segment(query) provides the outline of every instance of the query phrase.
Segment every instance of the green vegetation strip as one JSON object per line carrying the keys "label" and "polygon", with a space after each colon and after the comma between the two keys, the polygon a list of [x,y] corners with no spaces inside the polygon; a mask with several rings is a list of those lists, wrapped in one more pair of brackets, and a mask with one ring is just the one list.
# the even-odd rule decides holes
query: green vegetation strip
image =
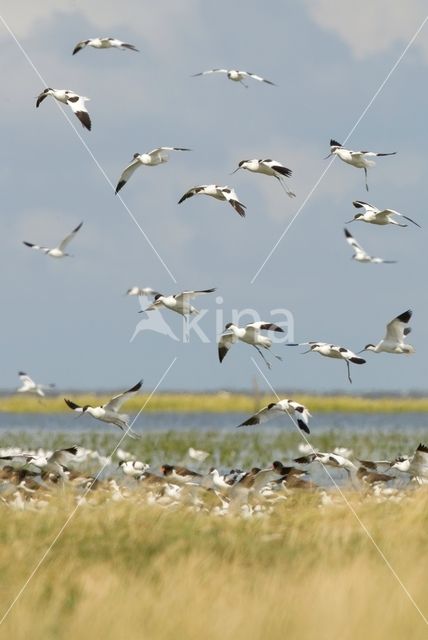
{"label": "green vegetation strip", "polygon": [[[142,394],[129,400],[126,405],[126,412],[138,412],[144,405],[144,411],[223,413],[232,412],[251,412],[270,402],[275,401],[272,395],[253,395],[222,392],[210,394],[171,393],[155,394],[148,402],[148,395]],[[365,413],[428,412],[428,397],[411,397],[407,396],[370,398],[362,396],[316,395],[280,393],[281,397],[292,397],[307,406],[313,412],[360,412]],[[40,399],[32,396],[11,395],[0,397],[0,412],[25,413],[54,413],[68,411],[62,397],[57,396]],[[89,394],[85,395],[66,393],[79,405],[96,405],[107,401],[109,396]]]}

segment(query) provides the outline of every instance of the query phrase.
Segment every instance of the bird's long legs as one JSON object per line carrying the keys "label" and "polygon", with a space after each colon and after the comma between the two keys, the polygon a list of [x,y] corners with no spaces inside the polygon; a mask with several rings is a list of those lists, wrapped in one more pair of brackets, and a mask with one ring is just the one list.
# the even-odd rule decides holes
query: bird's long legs
{"label": "bird's long legs", "polygon": [[255,345],[253,345],[254,347],[258,352],[262,358],[265,362],[269,370],[270,370],[272,365],[270,364],[272,363],[268,362],[261,350],[260,348]]}
{"label": "bird's long legs", "polygon": [[365,184],[367,192],[369,191],[368,183],[367,178],[368,178],[367,169],[368,168],[364,167],[365,177]]}
{"label": "bird's long legs", "polygon": [[290,198],[292,198],[296,196],[296,194],[290,190],[288,188],[285,183],[280,177],[276,176],[275,176],[281,185],[283,189]]}
{"label": "bird's long legs", "polygon": [[347,369],[348,377],[349,382],[352,384],[352,381],[350,373],[350,365],[348,360],[346,360]]}

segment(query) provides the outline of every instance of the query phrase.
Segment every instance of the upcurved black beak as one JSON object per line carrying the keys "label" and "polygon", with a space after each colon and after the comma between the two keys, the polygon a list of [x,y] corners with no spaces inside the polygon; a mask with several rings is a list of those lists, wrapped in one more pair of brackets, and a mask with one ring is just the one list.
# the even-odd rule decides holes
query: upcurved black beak
{"label": "upcurved black beak", "polygon": [[237,167],[230,175],[232,175],[237,172],[237,171],[241,169],[241,167]]}

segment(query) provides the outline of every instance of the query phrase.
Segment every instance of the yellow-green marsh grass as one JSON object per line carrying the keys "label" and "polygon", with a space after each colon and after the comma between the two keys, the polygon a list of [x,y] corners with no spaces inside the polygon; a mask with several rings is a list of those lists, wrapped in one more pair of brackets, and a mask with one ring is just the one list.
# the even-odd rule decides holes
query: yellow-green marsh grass
{"label": "yellow-green marsh grass", "polygon": [[[137,412],[146,404],[144,411],[187,412],[251,412],[272,401],[272,394],[257,395],[221,392],[209,394],[173,393],[157,393],[148,400],[148,394],[141,394],[128,400],[125,409],[130,412]],[[310,395],[284,391],[280,393],[281,397],[292,397],[306,405],[314,412],[361,412],[365,413],[428,412],[428,398],[403,396],[371,398],[362,396]],[[32,412],[36,413],[69,411],[62,396],[52,396],[41,399],[33,396],[14,395],[0,397],[0,412]],[[106,395],[82,394],[76,395],[67,392],[65,397],[70,397],[79,405],[105,403],[111,396]]]}
{"label": "yellow-green marsh grass", "polygon": [[[319,495],[295,495],[275,508],[273,515],[262,518],[219,517],[184,510],[166,511],[134,499],[120,503],[107,503],[81,507],[2,625],[0,637],[16,640],[122,639],[179,640],[221,640],[332,639],[421,640],[428,636],[427,626],[348,508],[344,505],[319,508]],[[426,557],[428,521],[428,492],[420,488],[399,504],[381,503],[350,494],[350,501],[421,610],[428,613],[428,587]],[[60,492],[43,512],[15,512],[4,506],[0,523],[1,607],[5,611],[75,504]]]}

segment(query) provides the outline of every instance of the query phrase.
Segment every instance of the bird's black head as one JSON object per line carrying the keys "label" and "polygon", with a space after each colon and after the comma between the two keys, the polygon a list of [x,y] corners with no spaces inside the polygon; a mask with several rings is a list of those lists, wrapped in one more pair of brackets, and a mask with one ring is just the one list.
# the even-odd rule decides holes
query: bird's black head
{"label": "bird's black head", "polygon": [[248,162],[248,160],[243,160],[239,162],[238,167],[241,168],[244,163]]}
{"label": "bird's black head", "polygon": [[159,293],[155,295],[154,298],[155,301],[159,300],[162,296],[163,295]]}
{"label": "bird's black head", "polygon": [[139,155],[140,157],[140,153],[137,152],[133,154],[133,157],[134,159],[138,157]]}
{"label": "bird's black head", "polygon": [[231,322],[227,323],[226,322],[225,329],[225,330],[229,329],[232,325],[233,327],[233,323]]}
{"label": "bird's black head", "polygon": [[82,411],[83,413],[87,411],[87,410],[90,406],[91,405],[86,405],[82,407]]}
{"label": "bird's black head", "polygon": [[276,403],[270,403],[267,405],[267,409],[273,409],[271,408],[275,407]]}

